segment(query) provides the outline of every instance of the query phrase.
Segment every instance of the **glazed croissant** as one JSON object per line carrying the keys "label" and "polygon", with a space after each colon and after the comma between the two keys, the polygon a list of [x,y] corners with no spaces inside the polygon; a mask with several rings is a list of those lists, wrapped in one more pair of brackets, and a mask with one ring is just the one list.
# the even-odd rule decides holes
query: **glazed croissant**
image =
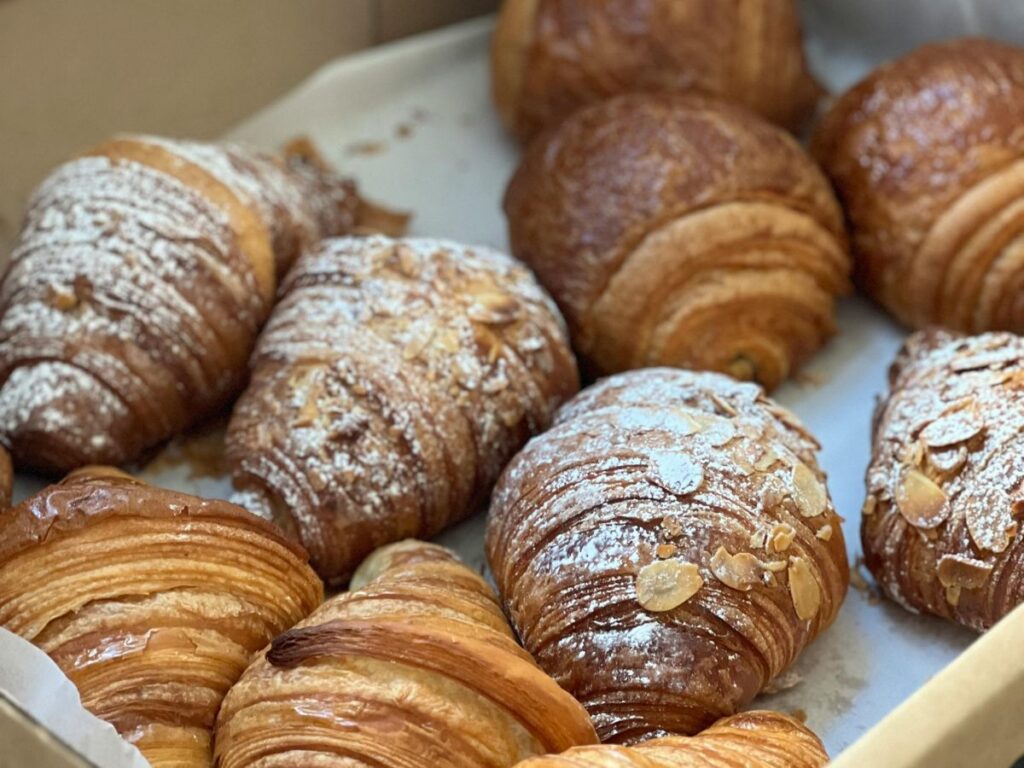
{"label": "glazed croissant", "polygon": [[494,97],[507,128],[523,141],[582,106],[627,91],[690,90],[717,95],[744,105],[772,121],[795,130],[812,114],[821,91],[807,67],[802,47],[799,14],[795,0],[650,0],[646,2],[623,2],[619,0],[505,0],[493,40],[492,73]]}
{"label": "glazed croissant", "polygon": [[505,204],[513,253],[532,267],[565,313],[577,350],[600,372],[664,365],[720,371],[773,388],[822,345],[834,330],[834,296],[846,290],[849,266],[841,212],[825,178],[792,138],[744,110],[702,97],[658,94],[623,96],[580,111],[532,145],[506,191]]}
{"label": "glazed croissant", "polygon": [[851,222],[858,281],[870,295],[905,324],[918,329],[934,324],[969,332],[1001,329],[1024,333],[1024,304],[1019,299],[1024,279],[1024,216],[1024,131],[1024,50],[980,38],[930,44],[873,72],[836,102],[817,132],[812,147],[836,185]]}
{"label": "glazed croissant", "polygon": [[983,632],[1024,600],[1024,572],[1020,564],[1024,546],[1019,535],[1019,515],[1024,506],[1024,466],[1019,458],[1024,450],[1024,408],[1020,407],[1024,376],[1024,339],[1007,333],[989,333],[971,338],[934,330],[915,334],[908,339],[890,371],[890,394],[876,412],[872,458],[867,474],[867,497],[862,516],[862,539],[866,563],[885,594],[908,609],[937,615]]}
{"label": "glazed croissant", "polygon": [[354,590],[331,599],[298,626],[275,639],[265,658],[260,655],[228,693],[218,717],[215,747],[218,768],[356,765],[395,768],[420,765],[435,768],[503,768],[529,756],[596,742],[596,735],[584,709],[540,670],[515,641],[490,587],[450,552],[435,545],[405,540],[376,551],[357,571],[352,584]]}
{"label": "glazed croissant", "polygon": [[359,203],[352,184],[329,174],[315,163],[296,155],[286,161],[233,145],[209,145],[150,137],[115,138],[57,169],[36,191],[0,291],[0,438],[11,448],[17,465],[55,472],[91,463],[123,463],[138,459],[142,452],[224,406],[243,384],[246,359],[275,296],[277,280],[301,249],[328,234],[344,233],[354,225]]}
{"label": "glazed croissant", "polygon": [[288,277],[279,302],[252,358],[252,381],[235,407],[226,440],[238,504],[278,522],[306,546],[319,573],[333,583],[344,583],[360,560],[379,545],[411,536],[431,536],[479,508],[504,464],[531,435],[546,428],[556,407],[579,387],[575,365],[558,312],[527,270],[495,251],[436,241],[378,238],[329,240],[303,255]]}
{"label": "glazed croissant", "polygon": [[722,719],[695,737],[666,737],[645,742],[631,748],[609,745],[573,748],[562,754],[533,758],[519,764],[519,768],[823,768],[828,762],[828,756],[818,738],[804,726],[790,717],[771,711],[750,711]]}
{"label": "glazed croissant", "polygon": [[606,378],[562,407],[551,430],[532,440],[503,473],[492,498],[485,548],[502,600],[520,639],[542,667],[587,708],[603,741],[629,744],[664,734],[693,734],[746,704],[834,619],[845,594],[849,575],[841,527],[814,456],[818,445],[790,413],[765,398],[759,387],[716,374],[650,368]]}
{"label": "glazed croissant", "polygon": [[30,640],[49,654],[78,688],[84,707],[115,726],[155,766],[210,766],[212,727],[221,699],[249,663],[252,654],[309,613],[322,601],[322,584],[306,563],[306,554],[272,526],[233,505],[151,487],[109,468],[86,468],[0,515],[0,625]]}

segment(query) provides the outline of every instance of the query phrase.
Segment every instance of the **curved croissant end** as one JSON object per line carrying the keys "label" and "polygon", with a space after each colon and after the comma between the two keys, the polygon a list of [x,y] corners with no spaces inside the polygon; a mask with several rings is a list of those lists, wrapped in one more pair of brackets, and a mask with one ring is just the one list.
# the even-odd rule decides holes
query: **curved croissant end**
{"label": "curved croissant end", "polygon": [[317,571],[332,583],[343,583],[373,547],[410,536],[431,536],[478,509],[507,459],[533,434],[547,427],[557,406],[578,389],[578,377],[564,327],[554,305],[523,266],[490,249],[431,240],[372,237],[327,240],[301,258],[287,278],[281,297],[253,355],[251,382],[235,407],[226,440],[238,504],[280,523],[309,549]]}
{"label": "curved croissant end", "polygon": [[561,754],[532,758],[519,764],[518,768],[709,768],[823,768],[828,762],[828,756],[820,740],[802,724],[787,716],[772,711],[750,711],[722,719],[695,737],[666,737],[645,742],[632,747],[605,745],[573,748]]}
{"label": "curved croissant end", "polygon": [[748,0],[738,3],[715,0],[651,0],[641,3],[617,3],[570,0],[504,0],[492,45],[492,80],[494,100],[508,130],[524,142],[583,106],[624,92],[682,90],[712,94],[743,105],[782,126],[797,130],[811,116],[822,90],[809,71],[804,57],[798,7],[794,0]]}
{"label": "curved croissant end", "polygon": [[812,149],[832,179],[851,220],[858,279],[868,293],[904,323],[920,329],[935,324],[971,333],[997,329],[1024,331],[1024,303],[1019,298],[1024,287],[1024,137],[1018,127],[1024,119],[1024,49],[982,39],[962,39],[927,45],[879,68],[839,98],[818,127]]}
{"label": "curved croissant end", "polygon": [[907,340],[890,373],[891,392],[877,412],[861,532],[866,564],[887,596],[913,611],[934,614],[983,632],[1024,601],[1023,558],[1024,543],[1018,533],[1019,512],[1024,504],[1024,467],[1019,459],[1024,448],[1024,416],[1017,405],[1024,376],[1024,340],[1010,333],[990,333],[969,338],[936,330],[916,333]]}
{"label": "curved croissant end", "polygon": [[841,528],[815,457],[817,445],[791,414],[765,398],[760,388],[716,374],[652,369],[613,376],[588,389],[564,406],[551,429],[531,441],[502,474],[492,499],[485,547],[500,593],[518,635],[540,665],[588,709],[603,741],[629,743],[670,733],[692,734],[747,704],[773,678],[789,666],[807,644],[834,620],[846,591],[849,574]]}
{"label": "curved croissant end", "polygon": [[790,136],[741,109],[703,97],[660,94],[622,96],[578,112],[532,145],[507,190],[505,202],[513,253],[531,265],[566,314],[577,348],[603,373],[660,365],[720,371],[774,388],[834,333],[834,299],[846,290],[849,265],[841,212],[825,178]]}
{"label": "curved croissant end", "polygon": [[597,741],[586,712],[537,667],[530,656],[517,645],[489,586],[450,552],[436,545],[407,541],[378,550],[357,573],[358,589],[331,599],[299,625],[276,639],[263,659],[258,657],[226,697],[218,719],[215,749],[218,768],[239,768],[257,763],[262,766],[304,766],[340,754],[355,763],[382,766],[510,766],[529,756]]}
{"label": "curved croissant end", "polygon": [[358,202],[351,184],[295,161],[288,164],[251,150],[147,137],[125,137],[112,140],[55,170],[34,194],[9,268],[0,287],[0,435],[19,465],[56,473],[89,463],[122,463],[138,459],[142,452],[224,405],[244,380],[248,354],[274,299],[277,279],[304,245],[351,228]]}
{"label": "curved croissant end", "polygon": [[0,624],[44,649],[78,687],[84,707],[109,722],[155,766],[209,766],[212,724],[224,693],[243,671],[254,652],[311,611],[322,599],[322,584],[306,563],[305,554],[272,526],[237,507],[148,486],[115,470],[95,467],[48,488],[0,516]]}

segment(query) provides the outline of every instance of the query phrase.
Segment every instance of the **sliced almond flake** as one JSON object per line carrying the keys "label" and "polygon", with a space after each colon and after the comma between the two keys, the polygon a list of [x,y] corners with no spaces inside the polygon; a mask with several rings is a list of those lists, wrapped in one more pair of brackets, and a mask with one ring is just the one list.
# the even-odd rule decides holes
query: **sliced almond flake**
{"label": "sliced almond flake", "polygon": [[930,529],[941,525],[950,515],[950,506],[946,495],[941,487],[917,469],[908,468],[903,471],[895,496],[897,507],[905,519],[913,526],[923,529]]}
{"label": "sliced almond flake", "polygon": [[1013,517],[1012,503],[1007,494],[998,489],[990,489],[984,493],[967,496],[963,501],[965,518],[971,538],[979,548],[996,553],[1004,552],[1017,531],[1017,527]]}
{"label": "sliced almond flake", "polygon": [[777,463],[782,459],[770,448],[765,448],[754,464],[755,469],[761,472],[766,472],[772,468]]}
{"label": "sliced almond flake", "polygon": [[821,593],[817,582],[806,560],[800,557],[791,557],[788,572],[789,588],[792,601],[798,617],[803,620],[810,620],[819,612],[821,600]]}
{"label": "sliced almond flake", "polygon": [[635,586],[638,603],[645,609],[654,612],[662,612],[674,609],[694,596],[704,584],[697,565],[676,560],[663,560],[645,565],[637,575]]}
{"label": "sliced almond flake", "polygon": [[795,537],[796,531],[792,526],[787,523],[779,523],[772,528],[771,535],[771,541],[772,549],[776,552],[782,552],[789,548]]}
{"label": "sliced almond flake", "polygon": [[1008,363],[1017,362],[1021,357],[1019,351],[1010,347],[1009,349],[995,350],[966,356],[953,361],[949,368],[956,372],[964,372],[1003,365]]}
{"label": "sliced almond flake", "polygon": [[768,530],[764,528],[760,528],[751,535],[749,542],[752,549],[761,549],[765,548],[769,534]]}
{"label": "sliced almond flake", "polygon": [[661,521],[660,526],[665,533],[669,536],[674,537],[680,536],[683,531],[682,525],[677,518],[665,516]]}
{"label": "sliced almond flake", "polygon": [[682,409],[674,409],[671,413],[671,429],[682,436],[686,436],[698,433],[704,429],[705,425],[694,418],[694,416]]}
{"label": "sliced almond flake", "polygon": [[729,417],[735,417],[738,413],[736,409],[726,400],[715,393],[711,393],[710,396],[717,408],[725,415]]}
{"label": "sliced almond flake", "polygon": [[826,541],[830,541],[833,535],[833,528],[831,524],[826,524],[819,529],[816,533],[816,537],[821,540]]}
{"label": "sliced almond flake", "polygon": [[970,409],[962,409],[943,416],[932,422],[922,431],[920,436],[925,445],[932,448],[939,448],[951,446],[968,441],[980,433],[984,428],[984,424]]}
{"label": "sliced almond flake", "polygon": [[945,588],[945,596],[947,601],[950,605],[955,607],[958,606],[961,594],[962,588],[958,586],[950,586]]}
{"label": "sliced almond flake", "polygon": [[877,504],[877,498],[872,494],[868,494],[862,507],[862,515],[867,517],[874,515]]}
{"label": "sliced almond flake", "polygon": [[490,325],[506,325],[517,321],[522,314],[522,307],[518,299],[511,295],[497,290],[488,290],[471,295],[472,301],[469,307],[467,313],[471,320]]}
{"label": "sliced almond flake", "polygon": [[713,555],[710,563],[712,571],[717,579],[729,587],[741,591],[748,591],[759,582],[761,571],[759,560],[751,554],[745,552],[730,554],[725,547],[719,547]]}
{"label": "sliced almond flake", "polygon": [[793,468],[791,479],[794,500],[802,516],[807,518],[819,516],[825,511],[827,504],[827,492],[824,485],[810,468],[802,462],[798,461]]}
{"label": "sliced almond flake", "polygon": [[651,452],[647,459],[647,477],[654,483],[665,490],[679,496],[690,494],[700,489],[704,481],[703,468],[684,453],[672,451],[660,450]]}
{"label": "sliced almond flake", "polygon": [[658,558],[663,559],[669,558],[676,554],[678,547],[674,544],[665,542],[658,545],[656,549],[656,554]]}
{"label": "sliced almond flake", "polygon": [[968,452],[965,446],[960,445],[949,448],[938,450],[932,450],[928,452],[928,461],[930,465],[940,472],[947,474],[956,472],[965,464],[968,456]]}
{"label": "sliced almond flake", "polygon": [[920,467],[926,451],[924,444],[920,440],[916,440],[903,447],[899,454],[899,458],[902,463],[914,467]]}
{"label": "sliced almond flake", "polygon": [[779,561],[761,561],[760,563],[761,567],[770,572],[777,573],[781,572],[787,569],[788,565],[784,559]]}
{"label": "sliced almond flake", "polygon": [[945,587],[955,586],[968,589],[976,589],[984,585],[988,579],[993,569],[991,564],[969,557],[953,554],[947,554],[940,558],[937,568],[937,573],[940,583]]}

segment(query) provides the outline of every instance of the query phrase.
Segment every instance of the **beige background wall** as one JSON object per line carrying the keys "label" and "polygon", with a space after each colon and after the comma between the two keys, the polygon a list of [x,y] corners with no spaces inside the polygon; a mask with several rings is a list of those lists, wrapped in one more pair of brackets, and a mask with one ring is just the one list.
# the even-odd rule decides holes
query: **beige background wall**
{"label": "beige background wall", "polygon": [[321,64],[344,53],[493,10],[498,0],[0,0],[0,261],[4,257],[17,228],[26,196],[50,168],[72,153],[117,131],[146,131],[180,136],[213,137],[284,92]]}

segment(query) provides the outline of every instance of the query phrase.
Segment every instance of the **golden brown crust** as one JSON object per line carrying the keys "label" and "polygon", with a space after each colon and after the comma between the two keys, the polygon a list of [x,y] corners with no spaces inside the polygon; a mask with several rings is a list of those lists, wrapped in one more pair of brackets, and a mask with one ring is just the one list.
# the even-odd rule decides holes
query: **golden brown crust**
{"label": "golden brown crust", "polygon": [[288,276],[282,296],[252,358],[252,382],[235,407],[226,441],[238,503],[277,521],[308,548],[318,572],[332,582],[345,582],[358,562],[378,545],[409,536],[431,536],[479,508],[505,462],[530,436],[547,427],[556,408],[579,387],[575,365],[558,311],[526,269],[498,252],[439,241],[375,237],[329,240],[305,254]]}
{"label": "golden brown crust", "polygon": [[1018,129],[1024,119],[1024,50],[988,40],[966,39],[929,44],[876,70],[836,101],[814,136],[813,150],[834,182],[851,221],[858,279],[866,291],[907,325],[920,328],[934,323],[969,332],[997,329],[1024,330],[1024,310],[1017,299],[1023,279],[1019,242],[1024,220],[1019,202],[1024,191],[1024,134]]}
{"label": "golden brown crust", "polygon": [[932,330],[910,336],[890,372],[891,392],[876,414],[872,458],[867,474],[868,497],[861,522],[865,561],[885,594],[909,609],[938,615],[982,632],[1024,601],[1020,563],[1024,550],[1018,531],[1018,516],[1024,505],[1023,416],[1018,405],[1024,385],[1024,340],[1005,332],[969,337]]}
{"label": "golden brown crust", "polygon": [[815,460],[817,445],[791,414],[766,399],[758,387],[714,374],[651,368],[612,377],[584,391],[561,410],[552,429],[530,442],[504,472],[493,495],[486,542],[487,554],[508,613],[520,638],[541,666],[588,708],[603,741],[626,743],[671,733],[692,734],[746,704],[773,678],[790,665],[804,647],[833,620],[846,593],[848,570],[841,528]]}
{"label": "golden brown crust", "polygon": [[11,505],[14,480],[13,466],[11,462],[10,455],[7,450],[0,446],[0,513]]}
{"label": "golden brown crust", "polygon": [[266,768],[313,765],[342,756],[356,765],[415,765],[508,767],[529,756],[596,742],[596,735],[583,708],[553,682],[516,643],[489,586],[448,551],[427,543],[406,541],[377,551],[360,570],[362,587],[328,601],[310,617],[275,640],[265,656],[256,659],[225,699],[217,724],[216,757],[220,768],[259,765]]}
{"label": "golden brown crust", "polygon": [[797,4],[792,0],[655,0],[640,3],[621,0],[505,0],[492,46],[492,78],[495,101],[508,130],[525,142],[545,127],[555,124],[580,107],[628,91],[694,91],[723,97],[752,109],[773,122],[796,130],[813,112],[821,91],[805,63]]}
{"label": "golden brown crust", "polygon": [[841,212],[825,178],[792,137],[739,108],[703,97],[662,94],[622,96],[580,111],[532,145],[506,192],[505,205],[513,253],[532,267],[564,311],[578,350],[605,373],[655,364],[721,370],[774,387],[833,333],[833,297],[846,290],[849,267]]}
{"label": "golden brown crust", "polygon": [[710,768],[823,768],[828,762],[828,756],[816,735],[792,718],[772,711],[750,711],[722,719],[695,737],[664,737],[629,747],[607,745],[575,748],[561,754],[533,758],[519,764],[518,768]]}
{"label": "golden brown crust", "polygon": [[78,688],[84,705],[138,746],[153,766],[209,766],[211,730],[222,696],[243,671],[253,653],[315,608],[323,598],[322,584],[307,564],[305,554],[273,527],[237,507],[149,486],[114,470],[95,468],[48,488],[0,516],[0,625],[32,641],[49,654]]}
{"label": "golden brown crust", "polygon": [[326,235],[347,231],[355,224],[358,202],[352,184],[297,158],[284,160],[233,145],[210,145],[145,136],[115,138],[55,170],[35,193],[0,291],[0,437],[19,465],[54,473],[94,463],[121,464],[139,459],[143,452],[224,406],[240,389],[249,352],[274,299],[277,280],[300,248]]}

